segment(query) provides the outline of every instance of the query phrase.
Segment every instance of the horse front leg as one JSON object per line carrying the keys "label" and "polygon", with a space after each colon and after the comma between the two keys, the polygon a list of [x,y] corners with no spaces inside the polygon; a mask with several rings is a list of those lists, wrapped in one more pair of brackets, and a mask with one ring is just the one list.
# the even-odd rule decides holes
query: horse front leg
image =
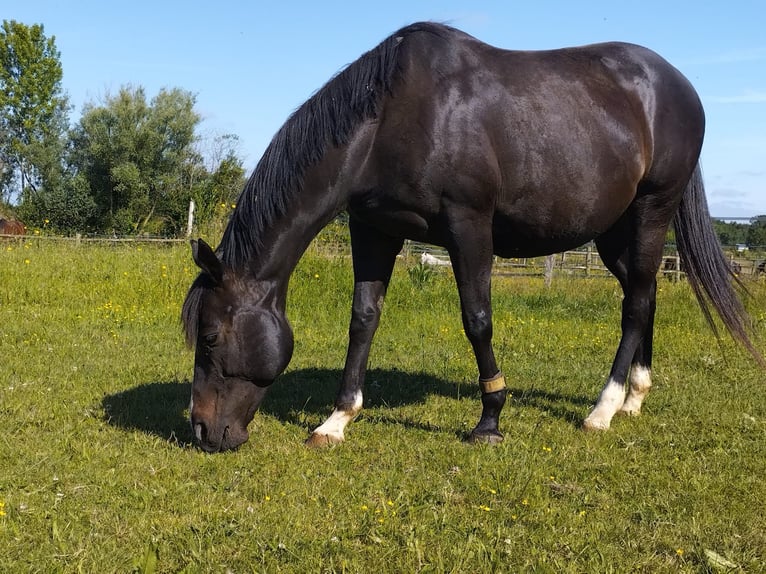
{"label": "horse front leg", "polygon": [[313,432],[306,442],[307,446],[318,447],[344,442],[344,429],[361,411],[363,404],[363,387],[369,353],[374,335],[379,323],[384,299],[397,255],[403,244],[403,240],[391,238],[366,227],[352,219],[350,225],[355,283],[349,332],[349,343],[341,383],[332,414]]}
{"label": "horse front leg", "polygon": [[[483,222],[480,224],[467,226],[464,236],[458,233],[454,236],[449,249],[460,297],[462,320],[466,335],[473,349],[479,372],[479,385],[481,390],[482,412],[479,422],[466,439],[467,443],[500,443],[504,438],[499,429],[499,417],[506,400],[507,391],[504,377],[498,368],[492,345],[491,272],[493,255],[492,251],[491,222]],[[486,231],[482,237],[476,237],[476,231],[482,229]],[[453,232],[459,232],[459,225],[452,225]]]}

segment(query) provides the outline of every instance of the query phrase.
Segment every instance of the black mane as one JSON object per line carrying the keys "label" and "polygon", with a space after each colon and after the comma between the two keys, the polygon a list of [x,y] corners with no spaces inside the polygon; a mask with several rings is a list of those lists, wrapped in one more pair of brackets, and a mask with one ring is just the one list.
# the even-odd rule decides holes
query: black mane
{"label": "black mane", "polygon": [[306,169],[320,160],[329,147],[344,145],[362,122],[377,117],[380,102],[384,95],[391,93],[393,84],[400,73],[399,48],[404,37],[414,32],[423,31],[441,35],[450,28],[432,23],[421,23],[408,26],[393,34],[338,73],[292,114],[273,138],[241,193],[218,249],[218,253],[226,265],[239,268],[248,262],[259,247],[262,234],[284,212],[291,199],[302,190],[303,176]]}
{"label": "black mane", "polygon": [[[217,251],[223,262],[231,268],[241,268],[247,264],[260,247],[262,235],[285,210],[291,199],[299,193],[303,186],[303,176],[307,168],[321,160],[329,146],[344,145],[362,122],[377,116],[382,98],[392,92],[393,84],[402,72],[399,47],[406,36],[416,32],[426,32],[442,37],[454,29],[439,24],[424,22],[410,25],[393,34],[338,73],[292,114],[273,138],[241,193]],[[182,309],[182,321],[185,327],[187,343],[191,346],[196,342],[200,299],[204,290],[210,288],[210,280],[201,273],[190,288]]]}

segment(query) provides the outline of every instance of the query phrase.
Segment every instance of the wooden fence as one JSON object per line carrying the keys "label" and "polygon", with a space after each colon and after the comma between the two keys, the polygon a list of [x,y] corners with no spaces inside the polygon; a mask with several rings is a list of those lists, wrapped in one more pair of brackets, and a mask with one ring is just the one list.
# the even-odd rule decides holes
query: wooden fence
{"label": "wooden fence", "polygon": [[[543,276],[549,283],[553,277],[613,277],[601,260],[595,247],[592,243],[578,249],[542,257],[505,259],[496,257],[493,269],[494,274],[502,276]],[[766,278],[766,260],[763,254],[748,256],[726,252],[733,271],[741,278]],[[402,252],[403,256],[419,260],[426,254],[444,263],[450,261],[446,250],[408,241]],[[684,276],[678,253],[674,248],[667,248],[658,273],[662,277],[676,281]]]}
{"label": "wooden fence", "polygon": [[[590,243],[582,248],[542,257],[516,258],[507,259],[495,257],[493,273],[502,276],[542,276],[548,284],[554,277],[611,277],[610,273],[603,264],[594,245]],[[16,242],[65,242],[77,246],[85,244],[101,244],[114,245],[144,243],[149,244],[171,244],[186,243],[188,239],[139,236],[110,237],[106,236],[84,236],[80,234],[71,237],[29,234],[25,235],[0,235],[0,239]],[[766,254],[753,253],[747,254],[726,250],[732,268],[740,278],[766,278]],[[407,240],[399,257],[415,264],[429,258],[432,263],[449,265],[449,257],[445,249]],[[678,254],[673,248],[667,248],[659,272],[660,276],[677,281],[684,275]],[[315,240],[309,248],[318,253],[330,255],[350,255],[350,246],[346,243]]]}
{"label": "wooden fence", "polygon": [[80,233],[73,236],[61,236],[32,234],[22,235],[4,235],[0,234],[0,239],[21,242],[33,241],[38,243],[43,242],[52,242],[69,243],[77,246],[83,244],[93,244],[97,243],[114,245],[139,243],[162,244],[187,243],[189,239],[175,238],[168,238],[148,236],[84,236]]}

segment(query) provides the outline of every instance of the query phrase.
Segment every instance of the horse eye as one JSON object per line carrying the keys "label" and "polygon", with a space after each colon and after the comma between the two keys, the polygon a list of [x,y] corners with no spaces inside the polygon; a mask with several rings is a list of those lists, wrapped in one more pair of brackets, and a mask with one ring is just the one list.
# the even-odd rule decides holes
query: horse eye
{"label": "horse eye", "polygon": [[203,336],[204,345],[207,347],[213,347],[215,344],[217,340],[218,334],[216,333],[211,333]]}

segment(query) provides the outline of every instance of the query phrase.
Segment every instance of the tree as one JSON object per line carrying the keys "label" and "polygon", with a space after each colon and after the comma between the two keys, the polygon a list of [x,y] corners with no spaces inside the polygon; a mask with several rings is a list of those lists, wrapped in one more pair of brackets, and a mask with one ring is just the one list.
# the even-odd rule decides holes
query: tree
{"label": "tree", "polygon": [[747,244],[752,248],[766,246],[766,215],[760,215],[751,219],[751,222],[747,232]]}
{"label": "tree", "polygon": [[19,215],[23,221],[40,226],[44,225],[50,230],[60,233],[71,233],[82,232],[91,228],[96,210],[96,204],[91,196],[88,183],[83,176],[79,175],[64,178],[61,185],[32,194],[28,192],[18,208]]}
{"label": "tree", "polygon": [[237,148],[239,144],[239,138],[232,134],[225,134],[211,137],[206,139],[205,144],[206,151],[203,155],[209,175],[194,187],[193,198],[197,207],[197,220],[201,223],[207,223],[215,219],[222,219],[229,215],[234,204],[245,183],[245,173],[241,160],[237,154]]}
{"label": "tree", "polygon": [[63,73],[54,37],[46,38],[42,24],[29,26],[12,20],[4,20],[0,32],[0,198],[6,201],[27,191],[34,193],[45,187],[52,189],[62,185],[62,159],[68,120],[69,103],[61,84]]}
{"label": "tree", "polygon": [[201,158],[194,148],[195,129],[200,120],[194,109],[195,97],[189,92],[179,89],[163,90],[148,103],[143,88],[123,87],[115,97],[107,96],[104,105],[86,104],[81,120],[72,133],[72,163],[87,182],[96,203],[99,226],[104,230],[122,233],[136,232],[175,233],[183,221],[196,174],[204,170]]}

